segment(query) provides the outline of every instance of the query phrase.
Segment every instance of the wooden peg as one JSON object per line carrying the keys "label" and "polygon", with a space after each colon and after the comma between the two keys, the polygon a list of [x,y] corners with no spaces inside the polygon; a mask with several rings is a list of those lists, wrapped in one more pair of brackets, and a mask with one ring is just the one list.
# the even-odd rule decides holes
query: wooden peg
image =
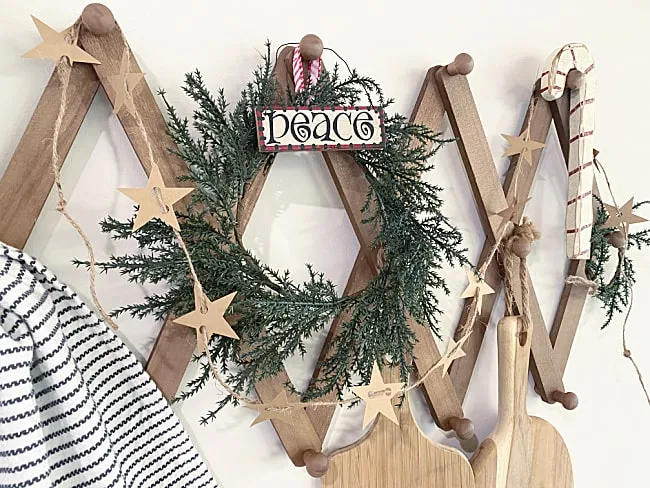
{"label": "wooden peg", "polygon": [[321,452],[317,452],[313,450],[307,450],[303,455],[303,460],[309,475],[315,478],[320,478],[325,475],[329,467],[329,460],[328,456]]}
{"label": "wooden peg", "polygon": [[462,75],[467,75],[472,71],[474,67],[474,63],[473,59],[468,53],[462,53],[457,55],[452,63],[448,64],[446,68],[449,75],[454,76],[459,74]]}
{"label": "wooden peg", "polygon": [[572,392],[568,392],[554,391],[550,399],[554,402],[561,403],[565,409],[569,410],[573,410],[577,407],[579,402],[578,398],[576,394]]}
{"label": "wooden peg", "polygon": [[455,431],[457,437],[462,440],[468,440],[473,438],[475,433],[475,429],[474,425],[471,420],[465,418],[453,417],[448,420],[448,424],[451,430]]}
{"label": "wooden peg", "polygon": [[608,233],[605,237],[608,243],[613,247],[617,249],[624,249],[627,245],[627,239],[625,233],[619,230],[615,230],[614,232]]}
{"label": "wooden peg", "polygon": [[306,34],[301,40],[299,45],[301,54],[304,61],[310,61],[318,59],[322,56],[323,50],[324,49],[322,40],[316,35],[312,34]]}
{"label": "wooden peg", "polygon": [[98,36],[104,36],[111,32],[115,26],[115,19],[110,9],[104,5],[99,3],[91,3],[85,7],[81,15],[81,18],[84,25],[90,32]]}
{"label": "wooden peg", "polygon": [[585,82],[586,78],[584,74],[576,69],[569,70],[566,80],[566,86],[570,89],[579,89]]}
{"label": "wooden peg", "polygon": [[512,251],[517,257],[521,259],[525,259],[530,253],[532,249],[532,244],[531,240],[526,237],[522,236],[517,236],[512,242],[511,247]]}

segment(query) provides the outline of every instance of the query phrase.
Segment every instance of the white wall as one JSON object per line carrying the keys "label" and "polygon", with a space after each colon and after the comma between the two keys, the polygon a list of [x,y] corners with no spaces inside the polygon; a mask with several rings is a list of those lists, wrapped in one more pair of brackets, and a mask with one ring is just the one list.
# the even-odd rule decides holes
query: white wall
{"label": "white wall", "polygon": [[[198,67],[212,88],[223,87],[233,101],[255,67],[267,37],[277,44],[296,41],[307,32],[316,32],[362,73],[375,77],[396,101],[394,109],[409,115],[428,66],[449,62],[461,50],[472,54],[477,64],[470,80],[498,170],[505,171],[501,133],[515,133],[519,128],[538,66],[553,49],[569,41],[587,42],[598,63],[597,144],[619,200],[649,198],[647,140],[650,124],[645,76],[650,74],[648,54],[650,7],[644,0],[577,0],[562,3],[459,0],[452,2],[341,1],[315,2],[207,1],[113,0],[109,2],[153,88],[165,87],[172,102],[188,115],[192,108],[179,88],[184,73]],[[620,354],[621,317],[607,331],[599,331],[603,318],[596,301],[588,302],[564,379],[566,386],[580,395],[581,407],[572,412],[544,404],[531,392],[528,402],[530,412],[551,421],[562,434],[572,455],[576,487],[647,487],[646,443],[650,433],[649,410],[631,366]],[[322,161],[313,155],[279,156],[244,240],[272,266],[293,269],[299,278],[308,260],[343,287],[359,246]],[[132,205],[115,191],[115,187],[141,185],[146,180],[104,94],[98,95],[64,166],[64,181],[72,212],[91,236],[101,256],[125,250],[99,233],[96,223],[107,214],[126,218]],[[320,485],[290,463],[269,423],[249,428],[253,414],[245,409],[225,410],[214,424],[201,428],[197,420],[215,401],[217,390],[212,386],[177,410],[215,473],[226,488],[273,486],[312,487]],[[20,55],[40,41],[28,15],[32,13],[59,30],[74,22],[84,6],[84,1],[0,0],[0,107],[0,171],[5,168],[51,72],[50,62],[20,59]],[[565,267],[562,236],[566,178],[555,137],[549,139],[528,213],[545,234],[530,259],[538,296],[549,324],[560,296]],[[26,248],[87,298],[87,275],[69,265],[71,257],[84,257],[83,244],[49,201]],[[446,211],[462,230],[475,259],[484,239],[456,148],[450,147],[438,158],[436,171],[426,177],[445,187]],[[494,313],[465,405],[482,439],[492,428],[496,418],[496,350],[494,326],[503,310]],[[630,318],[629,341],[641,368],[650,376],[646,296],[650,290],[649,257],[633,251],[637,272],[636,304]],[[122,319],[120,334],[143,361],[149,353],[160,324]],[[108,308],[128,303],[147,292],[113,275],[100,280],[100,295]],[[443,329],[449,334],[460,313],[464,273],[459,270],[448,272],[453,296],[444,299]],[[329,445],[334,446],[360,435],[358,411],[339,415]],[[420,407],[419,423],[435,441],[458,446],[435,428]],[[309,375],[313,357],[306,365],[295,359],[289,366],[290,375],[300,385]],[[336,61],[329,53],[324,60],[330,65]]]}

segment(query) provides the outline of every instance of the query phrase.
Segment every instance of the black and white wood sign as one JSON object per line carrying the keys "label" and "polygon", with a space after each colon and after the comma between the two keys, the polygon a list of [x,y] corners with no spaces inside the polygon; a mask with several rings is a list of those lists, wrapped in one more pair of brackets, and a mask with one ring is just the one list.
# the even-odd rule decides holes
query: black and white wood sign
{"label": "black and white wood sign", "polygon": [[338,150],[356,150],[383,149],[385,144],[384,111],[380,108],[360,106],[312,106],[308,107],[267,107],[256,110],[257,129],[259,148],[261,152],[278,152],[311,150],[315,151]]}

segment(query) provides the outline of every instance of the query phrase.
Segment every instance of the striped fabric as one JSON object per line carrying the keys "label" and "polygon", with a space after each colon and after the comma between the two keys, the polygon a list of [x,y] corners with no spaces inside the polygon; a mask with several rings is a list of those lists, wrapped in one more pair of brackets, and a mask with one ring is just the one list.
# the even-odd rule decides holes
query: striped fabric
{"label": "striped fabric", "polygon": [[172,487],[193,488],[217,486],[168,405],[134,356],[102,321],[79,300],[78,296],[42,265],[28,255],[0,243],[0,488],[47,487],[81,488],[86,487]]}

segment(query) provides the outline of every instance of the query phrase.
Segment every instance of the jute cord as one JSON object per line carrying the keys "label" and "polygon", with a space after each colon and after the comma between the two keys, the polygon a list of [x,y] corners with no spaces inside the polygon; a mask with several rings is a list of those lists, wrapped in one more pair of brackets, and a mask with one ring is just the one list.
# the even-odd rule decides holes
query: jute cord
{"label": "jute cord", "polygon": [[647,401],[650,406],[650,396],[647,388],[645,384],[643,376],[639,367],[632,355],[631,350],[627,347],[626,330],[628,322],[629,317],[632,309],[633,299],[633,292],[631,288],[630,293],[630,299],[628,309],[624,321],[622,328],[622,338],[623,356],[630,360],[637,374],[639,382],[644,393]]}
{"label": "jute cord", "polygon": [[[96,288],[96,260],[93,246],[89,238],[80,225],[67,210],[67,202],[62,186],[60,168],[62,164],[60,159],[58,146],[63,122],[68,102],[68,90],[70,82],[72,67],[66,58],[62,58],[57,64],[55,69],[61,85],[61,97],[52,137],[52,168],[57,195],[57,201],[56,210],[62,214],[83,240],[88,253],[89,263],[88,269],[89,273],[89,287],[93,303],[100,315],[107,324],[114,329],[119,328],[100,303]],[[81,22],[80,18],[71,28],[67,38],[68,42],[73,44],[77,43]]]}
{"label": "jute cord", "polygon": [[515,278],[516,265],[515,254],[512,248],[515,243],[521,239],[531,243],[541,238],[541,234],[527,217],[524,217],[522,223],[515,226],[512,235],[501,245],[501,250],[503,258],[504,278],[504,290],[505,312],[506,316],[516,315],[518,312],[522,319],[520,329],[520,333],[523,339],[530,328],[532,321],[532,316],[530,308],[530,289],[529,276],[526,257],[519,258],[519,276],[521,295],[521,302],[516,307],[515,300]]}
{"label": "jute cord", "polygon": [[569,285],[574,285],[583,286],[588,289],[588,294],[594,296],[598,291],[599,287],[597,283],[581,276],[575,275],[570,275],[566,278],[565,283]]}

